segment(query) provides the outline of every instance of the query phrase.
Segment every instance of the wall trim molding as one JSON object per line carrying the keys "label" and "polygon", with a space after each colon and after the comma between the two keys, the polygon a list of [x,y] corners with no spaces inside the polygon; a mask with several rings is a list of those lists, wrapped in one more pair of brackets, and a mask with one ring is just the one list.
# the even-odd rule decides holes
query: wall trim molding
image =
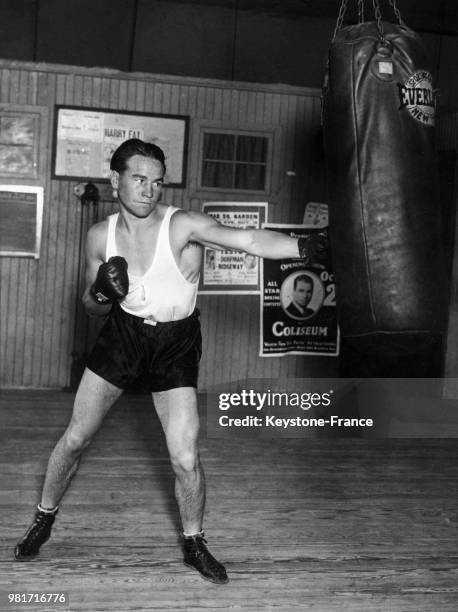
{"label": "wall trim molding", "polygon": [[139,72],[126,72],[110,68],[74,66],[70,65],[0,59],[0,69],[21,70],[29,70],[47,73],[72,74],[76,76],[87,76],[114,79],[120,79],[149,82],[158,82],[171,84],[215,88],[256,91],[290,95],[295,95],[320,98],[322,93],[320,88],[310,88],[278,83],[262,83],[239,81],[234,81],[163,74],[155,74]]}

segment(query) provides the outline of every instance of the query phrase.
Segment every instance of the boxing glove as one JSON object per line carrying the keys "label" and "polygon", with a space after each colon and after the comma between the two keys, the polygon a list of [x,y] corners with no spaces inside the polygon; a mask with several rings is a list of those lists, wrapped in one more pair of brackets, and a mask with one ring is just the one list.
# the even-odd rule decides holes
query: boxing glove
{"label": "boxing glove", "polygon": [[328,237],[326,232],[317,232],[298,239],[298,249],[300,258],[303,259],[305,264],[308,265],[318,262],[327,258],[327,254],[329,247]]}
{"label": "boxing glove", "polygon": [[116,256],[111,258],[106,262],[101,264],[98,270],[96,279],[90,289],[90,294],[97,303],[104,304],[117,300],[121,300],[127,295],[128,291],[129,283],[127,271],[127,261],[122,257]]}

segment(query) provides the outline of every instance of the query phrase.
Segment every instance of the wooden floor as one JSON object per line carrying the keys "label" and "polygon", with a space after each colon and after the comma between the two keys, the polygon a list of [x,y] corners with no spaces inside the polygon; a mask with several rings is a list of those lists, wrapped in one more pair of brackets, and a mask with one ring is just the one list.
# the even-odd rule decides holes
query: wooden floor
{"label": "wooden floor", "polygon": [[[30,522],[49,454],[69,418],[73,396],[63,392],[3,391],[0,396],[1,420],[1,523],[0,610],[160,611],[164,610],[356,612],[454,612],[458,611],[458,439],[425,440],[301,439],[202,439],[202,456],[208,483],[206,527],[210,550],[227,566],[231,581],[222,587],[211,584],[183,565],[177,536],[179,520],[174,500],[172,475],[158,423],[147,398],[127,396],[116,405],[86,455],[66,497],[51,538],[36,561],[22,564],[12,561],[12,548]],[[64,606],[7,604],[7,592],[67,592],[70,604]]]}

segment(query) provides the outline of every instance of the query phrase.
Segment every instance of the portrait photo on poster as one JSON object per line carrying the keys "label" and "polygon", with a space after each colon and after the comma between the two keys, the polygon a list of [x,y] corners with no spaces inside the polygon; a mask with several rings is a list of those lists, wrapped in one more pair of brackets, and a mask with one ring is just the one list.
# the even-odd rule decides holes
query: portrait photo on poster
{"label": "portrait photo on poster", "polygon": [[281,286],[280,291],[280,300],[283,311],[293,319],[302,321],[311,317],[317,313],[322,306],[325,296],[324,286],[319,276],[311,271],[298,271],[292,273],[286,277]]}

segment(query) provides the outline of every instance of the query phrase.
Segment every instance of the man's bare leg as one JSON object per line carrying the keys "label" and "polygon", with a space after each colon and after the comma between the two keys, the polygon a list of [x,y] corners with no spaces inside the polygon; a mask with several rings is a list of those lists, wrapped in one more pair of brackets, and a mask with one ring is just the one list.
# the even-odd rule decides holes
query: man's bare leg
{"label": "man's bare leg", "polygon": [[205,500],[205,482],[203,470],[199,460],[198,445],[199,421],[195,388],[185,387],[153,394],[154,404],[164,431],[171,462],[176,477],[175,486],[175,492],[184,532],[191,534],[201,532]]}
{"label": "man's bare leg", "polygon": [[41,503],[32,525],[15,549],[15,556],[17,560],[30,560],[38,554],[40,546],[49,538],[57,507],[77,469],[82,452],[89,444],[102,423],[106,414],[115,401],[123,391],[86,368],[81,381],[75,399],[71,421],[63,435],[56,445],[49,459],[42,494]]}
{"label": "man's bare leg", "polygon": [[183,387],[161,392],[153,393],[153,401],[164,431],[172,466],[175,473],[175,492],[183,527],[184,543],[184,562],[194,567],[208,580],[219,584],[227,582],[228,578],[224,567],[207,550],[202,529],[205,500],[205,479],[199,456],[198,447],[199,421],[196,390],[192,387]]}
{"label": "man's bare leg", "polygon": [[76,472],[82,452],[90,443],[93,437],[100,427],[108,411],[121,394],[122,390],[108,382],[90,370],[86,368],[81,381],[76,396],[71,420],[65,432],[56,445],[49,459],[41,500],[41,505],[46,508],[53,508],[58,505],[73,476]]}

